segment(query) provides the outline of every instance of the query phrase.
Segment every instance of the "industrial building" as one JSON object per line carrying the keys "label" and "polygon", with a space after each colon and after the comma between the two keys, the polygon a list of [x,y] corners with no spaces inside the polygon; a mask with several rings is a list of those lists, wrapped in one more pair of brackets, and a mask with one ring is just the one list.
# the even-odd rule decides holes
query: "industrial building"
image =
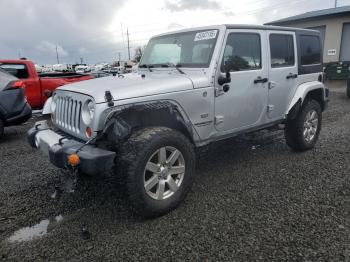
{"label": "industrial building", "polygon": [[322,37],[324,49],[323,58],[325,65],[330,64],[335,65],[334,67],[339,76],[344,74],[348,74],[350,69],[350,6],[342,6],[344,7],[339,7],[315,11],[305,13],[298,15],[267,23],[269,25],[274,25],[292,27],[313,29],[320,31]]}

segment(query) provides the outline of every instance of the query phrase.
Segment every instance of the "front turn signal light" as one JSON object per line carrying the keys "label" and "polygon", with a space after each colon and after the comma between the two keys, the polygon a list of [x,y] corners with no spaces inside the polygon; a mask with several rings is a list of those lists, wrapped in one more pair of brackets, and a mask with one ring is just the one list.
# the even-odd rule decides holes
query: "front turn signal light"
{"label": "front turn signal light", "polygon": [[68,158],[68,160],[71,166],[75,167],[79,165],[78,164],[80,163],[80,156],[79,158],[78,154],[71,154]]}
{"label": "front turn signal light", "polygon": [[93,134],[93,131],[91,127],[87,127],[86,130],[86,136],[89,138],[91,138]]}

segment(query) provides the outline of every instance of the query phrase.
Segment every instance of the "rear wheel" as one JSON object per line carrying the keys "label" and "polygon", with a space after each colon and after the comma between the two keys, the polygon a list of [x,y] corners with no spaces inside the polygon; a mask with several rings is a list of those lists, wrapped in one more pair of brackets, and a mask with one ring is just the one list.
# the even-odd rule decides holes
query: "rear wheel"
{"label": "rear wheel", "polygon": [[4,132],[4,124],[2,120],[0,118],[0,140],[3,136]]}
{"label": "rear wheel", "polygon": [[193,146],[187,138],[182,134],[172,129],[160,127],[154,128],[147,128],[133,134],[123,145],[117,162],[119,173],[123,173],[127,182],[126,186],[129,198],[134,209],[137,213],[145,217],[155,217],[166,213],[177,207],[183,200],[192,186],[194,176],[195,160],[195,155]]}
{"label": "rear wheel", "polygon": [[350,78],[348,78],[347,83],[347,97],[350,98]]}
{"label": "rear wheel", "polygon": [[317,142],[321,128],[322,116],[322,112],[320,104],[314,100],[307,100],[298,115],[295,119],[291,119],[287,120],[285,131],[285,136],[288,147],[289,145],[293,150],[300,151],[305,151],[313,148]]}

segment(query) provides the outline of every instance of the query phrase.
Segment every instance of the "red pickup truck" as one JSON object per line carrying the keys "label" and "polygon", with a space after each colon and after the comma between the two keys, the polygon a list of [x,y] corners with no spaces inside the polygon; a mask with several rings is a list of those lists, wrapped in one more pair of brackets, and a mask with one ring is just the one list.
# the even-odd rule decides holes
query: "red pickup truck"
{"label": "red pickup truck", "polygon": [[0,67],[13,75],[21,80],[25,86],[26,93],[27,99],[30,105],[34,109],[41,109],[47,99],[54,90],[59,87],[63,85],[75,82],[92,79],[93,76],[74,73],[47,73],[41,74],[36,71],[35,66],[31,61],[27,60],[0,60]]}

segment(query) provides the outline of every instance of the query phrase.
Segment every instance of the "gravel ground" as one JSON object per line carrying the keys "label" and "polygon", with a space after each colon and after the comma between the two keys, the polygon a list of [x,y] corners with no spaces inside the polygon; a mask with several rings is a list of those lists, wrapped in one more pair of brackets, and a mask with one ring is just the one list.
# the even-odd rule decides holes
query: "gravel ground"
{"label": "gravel ground", "polygon": [[[281,130],[268,137],[262,132],[252,136],[238,138],[216,144],[210,148],[208,157],[200,162],[195,183],[185,202],[176,210],[166,216],[152,220],[143,220],[131,214],[119,184],[108,176],[84,180],[76,193],[63,195],[59,200],[50,198],[56,184],[60,183],[60,172],[50,165],[47,160],[28,146],[24,134],[36,119],[32,119],[28,124],[7,130],[5,138],[0,143],[0,261],[104,261],[108,260],[133,261],[219,261],[350,261],[350,138],[350,101],[346,98],[344,88],[331,90],[331,105],[324,115],[324,124],[320,139],[315,149],[304,153],[294,153],[286,146]],[[11,235],[17,230],[40,223],[41,227],[48,224],[47,234],[29,241],[11,242]],[[82,226],[88,230],[82,234]]]}

